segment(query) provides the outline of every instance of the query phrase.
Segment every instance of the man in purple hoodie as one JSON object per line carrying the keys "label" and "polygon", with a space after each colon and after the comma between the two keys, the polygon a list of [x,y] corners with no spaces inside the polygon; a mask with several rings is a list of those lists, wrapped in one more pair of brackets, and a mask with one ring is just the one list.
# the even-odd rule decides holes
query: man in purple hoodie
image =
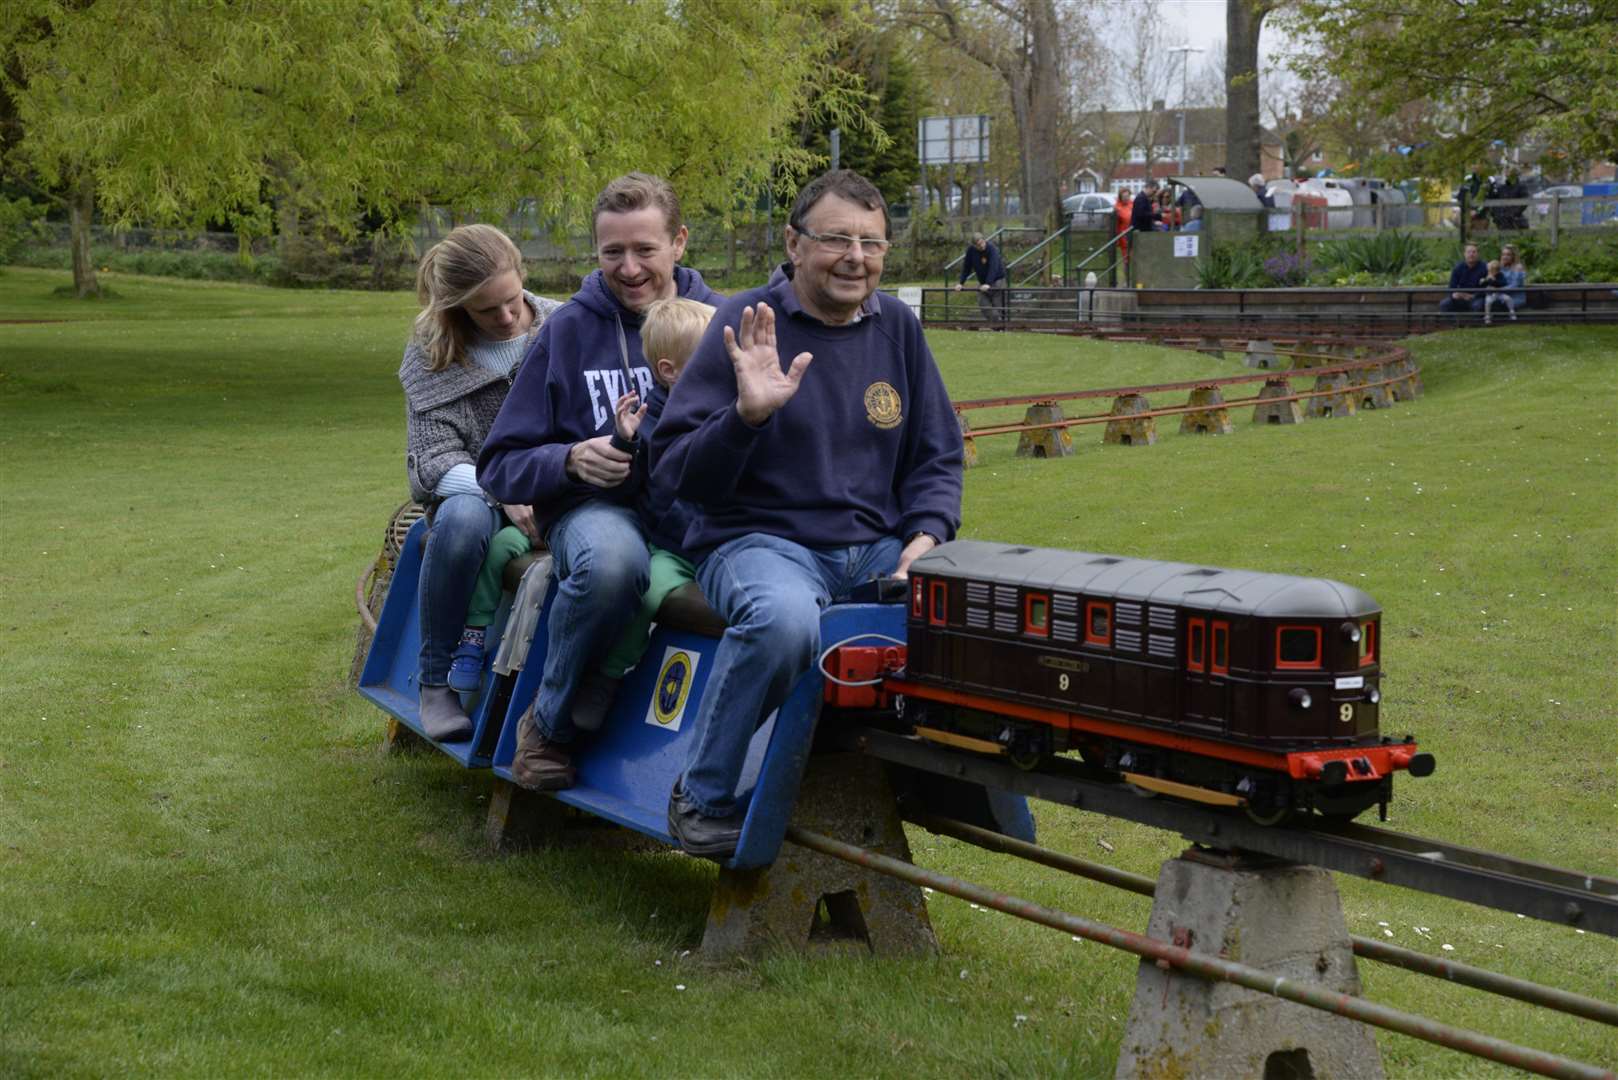
{"label": "man in purple hoodie", "polygon": [[678,265],[688,237],[674,190],[660,178],[632,172],[609,183],[595,202],[593,224],[599,266],[571,299],[548,319],[528,352],[480,453],[477,481],[496,499],[530,505],[554,559],[558,584],[549,619],[546,663],[536,699],[519,722],[512,776],[519,785],[538,791],[571,787],[575,778],[570,748],[577,729],[574,718],[581,710],[593,721],[606,712],[616,687],[597,667],[648,585],[648,548],[634,503],[644,476],[633,475],[634,452],[614,443],[614,416],[621,402],[630,409],[648,399],[655,383],[640,343],[641,312],[655,300],[679,296],[714,304],[721,299],[696,272]]}
{"label": "man in purple hoodie", "polygon": [[691,854],[722,858],[734,851],[743,817],[735,792],[753,731],[818,657],[820,610],[871,577],[905,573],[912,560],[954,535],[960,521],[962,444],[958,422],[918,321],[906,304],[877,292],[891,231],[881,192],[857,173],[843,170],[825,173],[802,188],[786,228],[787,260],[765,285],[722,303],[670,397],[651,441],[654,487],[672,486],[693,512],[682,546],[698,567],[698,580],[708,601],[730,625],[717,650],[683,775],[670,795],[669,832]]}

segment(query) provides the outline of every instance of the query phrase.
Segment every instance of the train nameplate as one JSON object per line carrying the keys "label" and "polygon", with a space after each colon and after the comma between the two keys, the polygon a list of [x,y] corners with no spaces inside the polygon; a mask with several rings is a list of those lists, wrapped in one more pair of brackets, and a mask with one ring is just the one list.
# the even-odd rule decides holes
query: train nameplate
{"label": "train nameplate", "polygon": [[1051,655],[1041,655],[1038,659],[1039,665],[1064,671],[1079,673],[1086,673],[1089,669],[1088,663],[1083,660]]}

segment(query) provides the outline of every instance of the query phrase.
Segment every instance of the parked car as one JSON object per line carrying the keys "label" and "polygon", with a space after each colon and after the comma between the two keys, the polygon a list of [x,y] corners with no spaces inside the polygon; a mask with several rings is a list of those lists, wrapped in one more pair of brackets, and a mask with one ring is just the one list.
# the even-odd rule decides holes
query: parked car
{"label": "parked car", "polygon": [[1070,227],[1077,229],[1111,229],[1115,219],[1115,197],[1109,193],[1089,192],[1069,196],[1062,201],[1063,210],[1068,216]]}
{"label": "parked car", "polygon": [[1534,211],[1538,217],[1545,218],[1550,214],[1552,205],[1549,200],[1554,196],[1559,196],[1563,198],[1577,198],[1583,196],[1584,190],[1581,185],[1559,185],[1546,188],[1535,194],[1534,198],[1538,201],[1534,205]]}

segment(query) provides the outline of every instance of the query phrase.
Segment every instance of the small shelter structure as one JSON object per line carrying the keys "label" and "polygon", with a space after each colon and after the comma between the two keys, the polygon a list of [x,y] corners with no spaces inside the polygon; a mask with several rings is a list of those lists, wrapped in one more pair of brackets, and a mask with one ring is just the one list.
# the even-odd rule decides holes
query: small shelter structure
{"label": "small shelter structure", "polygon": [[1131,234],[1129,284],[1145,287],[1194,287],[1198,280],[1196,264],[1216,246],[1248,243],[1263,230],[1266,210],[1254,191],[1243,181],[1218,176],[1170,176],[1167,182],[1178,189],[1190,189],[1200,204],[1194,225],[1175,231]]}

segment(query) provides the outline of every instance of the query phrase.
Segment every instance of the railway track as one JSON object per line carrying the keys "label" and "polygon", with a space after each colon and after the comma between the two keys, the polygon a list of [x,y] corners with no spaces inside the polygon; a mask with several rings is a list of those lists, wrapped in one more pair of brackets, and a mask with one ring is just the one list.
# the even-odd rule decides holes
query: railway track
{"label": "railway track", "polygon": [[1260,826],[1242,815],[1146,795],[1131,786],[1104,778],[1075,760],[1054,757],[1034,771],[1025,771],[999,760],[945,748],[911,736],[863,726],[826,733],[840,748],[864,753],[895,764],[994,787],[1175,832],[1202,846],[1261,854],[1604,934],[1618,938],[1618,879],[1557,868],[1496,853],[1359,824],[1332,824],[1316,818],[1296,825]]}

